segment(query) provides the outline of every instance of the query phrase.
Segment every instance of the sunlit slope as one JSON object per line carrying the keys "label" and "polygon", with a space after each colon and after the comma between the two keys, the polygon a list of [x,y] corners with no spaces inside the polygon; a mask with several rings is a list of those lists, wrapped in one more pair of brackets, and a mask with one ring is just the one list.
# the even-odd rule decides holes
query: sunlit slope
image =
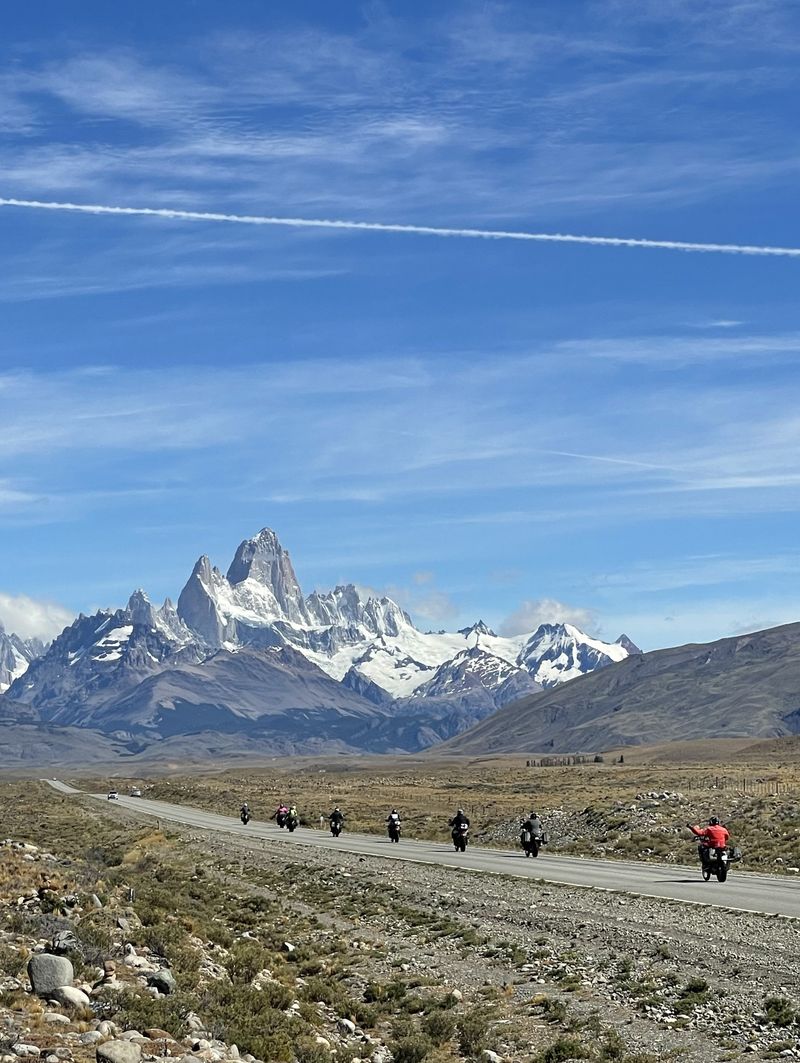
{"label": "sunlit slope", "polygon": [[749,736],[772,737],[800,732],[800,624],[796,623],[704,644],[691,644],[635,656],[551,690],[509,704],[484,721],[436,750],[468,753],[505,752],[537,753],[595,751],[623,746],[704,738]]}

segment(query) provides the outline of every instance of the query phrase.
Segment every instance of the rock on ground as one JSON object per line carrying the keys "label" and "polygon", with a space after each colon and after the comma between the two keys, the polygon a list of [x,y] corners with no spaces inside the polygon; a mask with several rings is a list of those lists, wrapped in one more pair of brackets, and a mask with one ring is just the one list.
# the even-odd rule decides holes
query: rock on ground
{"label": "rock on ground", "polygon": [[74,977],[74,972],[72,964],[67,958],[46,953],[40,953],[32,956],[28,964],[28,974],[34,992],[41,997],[50,998],[54,996],[54,991],[61,987],[71,985]]}
{"label": "rock on ground", "polygon": [[97,1063],[140,1063],[141,1057],[141,1048],[138,1043],[121,1039],[114,1039],[96,1047],[96,1057]]}

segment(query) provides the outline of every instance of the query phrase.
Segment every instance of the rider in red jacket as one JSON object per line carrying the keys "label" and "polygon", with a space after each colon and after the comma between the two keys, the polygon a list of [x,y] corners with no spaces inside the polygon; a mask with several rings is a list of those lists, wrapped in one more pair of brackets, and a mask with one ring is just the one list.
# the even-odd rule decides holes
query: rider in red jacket
{"label": "rider in red jacket", "polygon": [[707,827],[702,828],[698,826],[687,824],[692,833],[701,840],[701,846],[707,848],[722,848],[727,846],[731,835],[725,826],[721,825],[717,817],[711,817]]}

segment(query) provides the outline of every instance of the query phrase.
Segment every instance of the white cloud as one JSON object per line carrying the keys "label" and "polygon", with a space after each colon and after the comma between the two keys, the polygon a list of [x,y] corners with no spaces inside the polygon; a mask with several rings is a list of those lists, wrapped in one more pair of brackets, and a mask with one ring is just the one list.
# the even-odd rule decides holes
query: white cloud
{"label": "white cloud", "polygon": [[596,626],[596,615],[592,610],[584,607],[569,605],[553,599],[545,598],[543,599],[526,599],[508,616],[501,623],[499,629],[500,634],[509,636],[531,632],[544,623],[569,623],[586,632]]}
{"label": "white cloud", "polygon": [[14,633],[23,639],[35,637],[48,641],[55,637],[75,619],[74,614],[64,607],[56,603],[31,598],[25,595],[11,595],[0,592],[0,621],[8,633]]}

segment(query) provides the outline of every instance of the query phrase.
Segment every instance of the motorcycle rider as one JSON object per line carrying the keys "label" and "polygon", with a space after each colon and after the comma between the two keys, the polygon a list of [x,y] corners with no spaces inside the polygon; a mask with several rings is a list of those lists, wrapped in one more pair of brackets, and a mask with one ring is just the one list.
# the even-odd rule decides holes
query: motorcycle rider
{"label": "motorcycle rider", "polygon": [[388,816],[386,821],[390,835],[395,830],[399,832],[401,824],[400,816],[396,808],[393,808]]}
{"label": "motorcycle rider", "polygon": [[241,806],[240,811],[240,816],[246,817],[250,817],[251,813],[250,814],[250,809],[248,804],[245,800]]}
{"label": "motorcycle rider", "polygon": [[708,862],[710,849],[721,849],[728,846],[730,834],[726,827],[720,823],[718,817],[713,816],[709,819],[707,827],[702,827],[688,823],[686,825],[699,840],[698,853],[703,864]]}
{"label": "motorcycle rider", "polygon": [[344,815],[337,805],[330,814],[329,817],[329,821],[331,825],[337,825],[340,829],[345,819]]}
{"label": "motorcycle rider", "polygon": [[456,813],[448,822],[448,826],[452,828],[455,831],[460,830],[462,826],[466,826],[468,828],[470,824],[470,820],[464,813],[463,809],[459,808]]}
{"label": "motorcycle rider", "polygon": [[522,830],[529,832],[532,838],[540,838],[543,834],[543,829],[541,820],[535,811],[531,811],[530,815],[522,824]]}
{"label": "motorcycle rider", "polygon": [[279,826],[283,826],[289,813],[289,807],[282,801],[271,818],[275,819]]}

